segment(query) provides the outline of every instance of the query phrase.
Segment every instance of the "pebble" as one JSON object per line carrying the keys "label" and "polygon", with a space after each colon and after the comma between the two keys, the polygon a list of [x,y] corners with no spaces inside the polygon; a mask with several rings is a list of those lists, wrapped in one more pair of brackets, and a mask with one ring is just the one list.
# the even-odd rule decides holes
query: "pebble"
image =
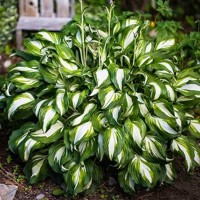
{"label": "pebble", "polygon": [[108,184],[109,186],[113,186],[117,184],[117,182],[113,177],[109,177]]}
{"label": "pebble", "polygon": [[42,200],[45,196],[45,195],[41,193],[42,194],[37,195],[36,198],[38,200]]}
{"label": "pebble", "polygon": [[13,200],[15,196],[18,189],[18,186],[14,185],[10,185],[0,184],[0,199],[3,200]]}

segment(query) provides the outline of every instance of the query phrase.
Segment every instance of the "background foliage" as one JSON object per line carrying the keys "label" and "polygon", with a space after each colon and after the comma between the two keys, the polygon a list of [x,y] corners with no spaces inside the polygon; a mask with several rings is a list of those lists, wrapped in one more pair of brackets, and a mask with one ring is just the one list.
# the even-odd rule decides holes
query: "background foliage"
{"label": "background foliage", "polygon": [[15,29],[17,17],[18,16],[17,7],[18,1],[12,0],[5,0],[7,1],[1,0],[0,3],[0,31],[0,52],[2,52],[7,44],[12,38],[12,35]]}

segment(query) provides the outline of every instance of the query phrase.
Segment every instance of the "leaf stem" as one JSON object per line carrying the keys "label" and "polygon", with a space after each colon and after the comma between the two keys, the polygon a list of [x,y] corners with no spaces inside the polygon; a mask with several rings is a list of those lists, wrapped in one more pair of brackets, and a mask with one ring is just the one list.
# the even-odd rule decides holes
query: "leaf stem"
{"label": "leaf stem", "polygon": [[84,15],[83,4],[82,0],[80,0],[81,8],[81,23],[80,27],[81,33],[82,49],[82,54],[81,52],[82,56],[82,63],[85,68],[86,66],[86,56],[85,41],[85,36],[84,27],[85,29],[84,24]]}

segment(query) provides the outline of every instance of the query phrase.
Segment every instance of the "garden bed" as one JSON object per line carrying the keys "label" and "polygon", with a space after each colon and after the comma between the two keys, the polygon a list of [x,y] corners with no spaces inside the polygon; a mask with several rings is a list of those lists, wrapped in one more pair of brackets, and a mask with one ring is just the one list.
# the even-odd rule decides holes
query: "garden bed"
{"label": "garden bed", "polygon": [[[85,196],[80,196],[73,199],[80,200],[97,200],[104,199],[119,200],[117,199],[124,200],[136,199],[141,200],[166,200],[170,199],[185,200],[198,200],[200,196],[200,168],[198,168],[193,172],[187,174],[184,167],[182,159],[178,159],[176,164],[177,178],[173,185],[166,185],[158,186],[152,190],[148,191],[141,190],[136,194],[131,196],[127,194],[125,194],[118,184],[113,183],[114,185],[108,181],[112,174],[108,173],[103,182],[100,186],[95,192]],[[18,158],[9,151],[7,145],[8,135],[5,131],[1,130],[0,137],[0,158],[1,162],[0,175],[0,183],[7,184],[5,185],[13,184],[18,186],[18,190],[15,198],[16,200],[35,199],[40,196],[45,195],[43,199],[47,200],[54,200],[71,199],[70,197],[58,196],[53,196],[53,191],[60,187],[49,179],[36,185],[30,186],[27,181],[22,172],[23,166]]]}

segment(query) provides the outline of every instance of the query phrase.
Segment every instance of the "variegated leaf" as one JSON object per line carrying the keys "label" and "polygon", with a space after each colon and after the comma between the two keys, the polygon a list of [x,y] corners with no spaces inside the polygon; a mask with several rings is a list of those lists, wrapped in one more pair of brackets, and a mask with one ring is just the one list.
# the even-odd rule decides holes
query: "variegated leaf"
{"label": "variegated leaf", "polygon": [[184,125],[186,121],[186,117],[184,109],[180,106],[178,105],[177,105],[172,106],[174,107],[174,114],[176,122],[179,128],[179,132],[182,132]]}
{"label": "variegated leaf", "polygon": [[94,77],[95,79],[97,84],[97,88],[109,85],[110,83],[110,78],[109,73],[107,69],[99,69],[95,72]]}
{"label": "variegated leaf", "polygon": [[[199,79],[200,77],[200,76],[198,72],[199,68],[198,64],[197,66],[188,67],[181,70],[179,72],[177,75],[178,80],[183,80],[181,79],[185,80],[186,77],[187,82],[186,80],[187,83],[190,79],[192,80],[194,80],[190,78]],[[188,81],[187,79],[188,77],[189,79]]]}
{"label": "variegated leaf", "polygon": [[194,152],[194,162],[195,166],[199,167],[200,165],[200,147],[198,143],[196,142],[197,141],[189,138],[189,142]]}
{"label": "variegated leaf", "polygon": [[138,67],[143,67],[144,66],[145,67],[151,63],[153,62],[153,58],[149,55],[147,54],[142,55],[141,57],[139,57],[137,61]]}
{"label": "variegated leaf", "polygon": [[181,136],[173,140],[172,141],[171,146],[171,150],[178,153],[179,154],[185,158],[185,162],[187,167],[187,171],[189,171],[193,169],[194,167],[194,158],[195,156],[194,151],[190,143],[190,142],[189,138],[183,135],[181,135]]}
{"label": "variegated leaf", "polygon": [[49,131],[44,132],[43,129],[40,129],[33,132],[31,132],[30,137],[37,141],[41,142],[42,143],[47,144],[52,143],[58,140],[62,137],[63,137],[63,133],[62,132],[64,128],[64,126],[62,122],[58,121],[56,123],[51,126],[48,130]]}
{"label": "variegated leaf", "polygon": [[[73,159],[72,158],[72,153],[68,150],[63,142],[64,141],[59,141],[58,143],[52,144],[49,150],[48,158],[48,162],[51,167],[55,172],[59,173],[67,171],[69,169],[66,169],[66,163],[71,163]],[[65,168],[64,166],[65,164]]]}
{"label": "variegated leaf", "polygon": [[10,137],[8,142],[9,148],[13,153],[17,153],[18,147],[21,142],[23,142],[30,133],[33,128],[34,128],[35,124],[33,123],[27,123],[25,124],[18,129],[12,132],[11,136]]}
{"label": "variegated leaf", "polygon": [[142,121],[143,120],[138,118],[133,121],[132,121],[129,119],[127,119],[124,125],[126,133],[128,133],[131,139],[131,141],[133,144],[139,146],[137,147],[141,147],[142,142],[146,134],[147,129],[145,123]]}
{"label": "variegated leaf", "polygon": [[82,43],[81,32],[79,31],[77,31],[76,36],[76,38],[74,38],[74,41],[78,47],[81,47]]}
{"label": "variegated leaf", "polygon": [[106,155],[111,159],[109,160],[113,160],[114,158],[115,157],[121,152],[123,144],[123,137],[122,133],[119,129],[113,128],[107,128],[107,129],[104,133],[103,138],[104,136],[104,151]]}
{"label": "variegated leaf", "polygon": [[144,118],[149,112],[149,110],[147,106],[148,104],[145,99],[144,96],[144,94],[140,93],[135,93],[136,98],[137,96],[138,104],[140,113]]}
{"label": "variegated leaf", "polygon": [[47,131],[50,127],[52,125],[58,120],[59,116],[59,115],[55,110],[52,105],[47,105],[47,106],[40,108],[39,115],[39,120],[42,125],[42,128],[44,132],[48,132]]}
{"label": "variegated leaf", "polygon": [[190,96],[179,96],[181,97],[177,98],[177,102],[185,106],[185,108],[190,108],[195,106],[199,104],[200,99],[200,95],[194,95]]}
{"label": "variegated leaf", "polygon": [[190,133],[197,138],[200,138],[200,119],[193,119],[195,120],[190,120],[189,129]]}
{"label": "variegated leaf", "polygon": [[165,119],[170,118],[174,119],[175,118],[174,114],[174,110],[172,104],[167,101],[163,99],[159,99],[161,100],[154,101],[152,105],[154,112],[158,117]]}
{"label": "variegated leaf", "polygon": [[82,142],[87,141],[94,137],[95,136],[95,132],[93,128],[92,123],[93,122],[90,121],[86,122],[75,127],[69,130],[70,141],[75,145],[77,145],[81,143]]}
{"label": "variegated leaf", "polygon": [[38,40],[32,39],[27,39],[29,40],[25,40],[24,44],[27,50],[27,52],[32,54],[36,56],[41,56],[45,54],[46,53],[41,51],[44,46],[44,43]]}
{"label": "variegated leaf", "polygon": [[91,117],[94,111],[95,111],[97,107],[98,106],[93,103],[89,103],[84,109],[84,110],[83,114],[82,114],[71,121],[70,123],[72,126],[76,126],[89,120]]}
{"label": "variegated leaf", "polygon": [[27,107],[29,106],[33,103],[35,99],[33,95],[31,93],[27,92],[24,93],[22,93],[18,95],[13,99],[11,103],[8,107],[8,119],[9,119],[19,110],[23,107],[29,108]]}
{"label": "variegated leaf", "polygon": [[115,92],[114,88],[111,86],[106,87],[108,88],[100,89],[100,90],[98,94],[98,98],[102,106],[102,109],[108,109],[113,108],[119,103],[121,96],[122,96],[120,92]]}
{"label": "variegated leaf", "polygon": [[95,89],[94,87],[90,95],[88,96],[94,96],[98,94],[99,90],[96,86]]}
{"label": "variegated leaf", "polygon": [[136,38],[138,31],[140,27],[140,25],[131,25],[124,29],[124,31],[120,34],[119,35],[118,39],[120,44],[123,49],[127,49],[125,48],[129,47],[129,45],[133,43]]}
{"label": "variegated leaf", "polygon": [[128,167],[128,171],[135,183],[138,184],[142,185],[144,187],[151,188],[155,186],[158,182],[162,182],[165,176],[165,169],[162,168],[159,164],[155,164],[150,162],[148,162],[143,158],[139,156],[135,155]]}
{"label": "variegated leaf", "polygon": [[32,184],[34,184],[44,180],[48,175],[48,168],[47,155],[39,154],[35,154],[31,159],[26,165],[24,171],[26,175],[29,179],[29,183]]}
{"label": "variegated leaf", "polygon": [[169,39],[165,39],[158,42],[157,42],[156,46],[156,50],[164,50],[174,46],[175,42],[175,39],[173,38]]}
{"label": "variegated leaf", "polygon": [[100,160],[101,162],[104,156],[104,138],[103,134],[98,134],[98,145],[97,152],[97,156]]}
{"label": "variegated leaf", "polygon": [[173,102],[176,100],[177,96],[175,90],[170,84],[166,83],[165,82],[165,86],[167,94],[169,100]]}
{"label": "variegated leaf", "polygon": [[98,146],[97,141],[96,139],[91,139],[91,140],[84,142],[82,142],[76,146],[75,145],[75,149],[79,152],[80,156],[80,161],[83,161],[91,157],[95,154],[96,151]]}
{"label": "variegated leaf", "polygon": [[135,25],[140,24],[140,21],[136,18],[128,18],[122,21],[122,28],[126,28],[126,27]]}
{"label": "variegated leaf", "polygon": [[167,74],[168,72],[168,74],[173,76],[174,75],[175,67],[174,63],[170,60],[166,59],[161,62],[155,63],[153,66],[153,68],[159,71],[166,71]]}
{"label": "variegated leaf", "polygon": [[120,29],[121,25],[119,21],[118,23],[116,23],[113,30],[113,34],[117,33]]}
{"label": "variegated leaf", "polygon": [[51,84],[52,83],[56,83],[58,79],[58,74],[59,74],[57,69],[54,68],[47,65],[40,65],[39,68],[39,70],[41,74],[43,77],[43,78],[46,82]]}
{"label": "variegated leaf", "polygon": [[165,162],[169,160],[166,153],[167,147],[164,141],[159,138],[160,137],[155,136],[151,136],[149,135],[144,138],[142,147],[143,153],[144,158],[149,161],[158,163],[163,161]]}
{"label": "variegated leaf", "polygon": [[99,63],[101,67],[103,66],[108,56],[108,53],[107,48],[110,41],[111,37],[107,37],[102,40],[102,44],[103,45],[99,46]]}
{"label": "variegated leaf", "polygon": [[41,107],[45,105],[43,104],[46,104],[48,100],[46,99],[42,100],[41,100],[35,105],[34,110],[34,112],[36,116],[37,118]]}
{"label": "variegated leaf", "polygon": [[118,163],[116,164],[118,167],[118,169],[126,167],[127,165],[133,157],[135,153],[134,152],[132,149],[131,143],[130,141],[130,137],[126,134],[125,136],[124,143],[123,147],[120,152],[115,158],[115,161]]}
{"label": "variegated leaf", "polygon": [[10,80],[11,80],[12,83],[17,87],[23,90],[26,90],[39,87],[42,83],[37,79],[31,78],[27,78],[23,76],[19,75],[13,75]]}
{"label": "variegated leaf", "polygon": [[160,133],[161,136],[166,139],[171,139],[175,138],[180,135],[179,134],[176,129],[176,122],[174,120],[170,119],[163,119],[158,117],[152,116],[149,114],[147,114],[145,118],[146,122],[151,130],[156,133],[156,132]]}
{"label": "variegated leaf", "polygon": [[151,52],[153,48],[153,44],[150,42],[148,42],[144,40],[139,40],[135,48],[135,53],[134,51],[135,58],[138,58],[143,54]]}
{"label": "variegated leaf", "polygon": [[18,154],[19,154],[22,161],[28,161],[29,158],[31,154],[35,149],[39,149],[45,146],[44,145],[44,144],[41,143],[33,139],[29,136],[26,137],[26,138],[19,142],[21,143],[17,144],[19,145],[18,148]]}
{"label": "variegated leaf", "polygon": [[64,180],[68,187],[67,188],[67,192],[72,195],[76,195],[78,193],[82,192],[86,189],[87,189],[91,186],[92,182],[92,176],[90,167],[94,165],[93,164],[91,161],[89,164],[82,162],[80,164],[76,164],[71,167],[67,172],[63,174]]}
{"label": "variegated leaf", "polygon": [[196,143],[196,141],[195,141],[192,146],[192,147],[194,151],[194,161],[197,167],[198,166],[199,168],[200,164],[200,148]]}
{"label": "variegated leaf", "polygon": [[169,164],[165,164],[166,172],[166,176],[164,182],[172,184],[171,183],[175,180],[176,176],[176,173],[174,167],[172,163],[167,163]]}
{"label": "variegated leaf", "polygon": [[87,96],[88,94],[88,90],[84,90],[81,92],[82,91],[77,91],[73,93],[71,93],[70,97],[69,95],[69,100],[70,104],[75,111],[79,105],[80,106],[83,102]]}
{"label": "variegated leaf", "polygon": [[188,76],[181,78],[177,79],[174,85],[177,87],[179,87],[183,86],[189,82],[190,81],[197,81],[198,79],[193,77],[192,75],[191,77],[190,74],[187,74],[190,76]]}
{"label": "variegated leaf", "polygon": [[60,68],[59,68],[63,76],[68,77],[66,78],[70,78],[74,76],[79,76],[80,78],[81,74],[81,71],[75,63],[67,60],[62,59],[61,57],[57,56],[57,59],[60,66]]}
{"label": "variegated leaf", "polygon": [[33,60],[29,62],[20,62],[20,63],[15,66],[17,67],[12,68],[10,71],[10,72],[19,73],[24,77],[27,78],[37,79],[41,79],[42,76],[41,75],[38,68],[39,64],[39,62],[35,60]]}
{"label": "variegated leaf", "polygon": [[177,91],[178,91],[182,94],[186,96],[199,95],[200,95],[200,83],[196,81],[188,81],[187,83],[179,87],[176,87]]}
{"label": "variegated leaf", "polygon": [[121,189],[122,187],[124,191],[130,194],[133,194],[131,193],[135,192],[135,183],[131,176],[130,175],[128,171],[129,170],[124,169],[126,170],[120,171],[118,174],[118,178]]}
{"label": "variegated leaf", "polygon": [[68,47],[64,44],[56,44],[55,47],[56,45],[56,50],[58,55],[63,59],[68,59],[69,60],[73,58],[74,56],[74,54],[72,50],[70,50],[72,49]]}
{"label": "variegated leaf", "polygon": [[102,112],[95,112],[92,116],[92,124],[95,130],[95,131],[100,132],[102,132],[108,125],[108,119],[106,118],[104,113]]}
{"label": "variegated leaf", "polygon": [[64,115],[67,111],[69,102],[67,92],[65,89],[57,89],[56,94],[55,105],[55,109],[61,116]]}
{"label": "variegated leaf", "polygon": [[152,96],[153,100],[156,100],[162,97],[163,95],[165,98],[166,94],[166,90],[165,86],[162,82],[157,79],[156,79],[153,81],[149,82],[149,85],[152,87],[151,92],[151,98]]}
{"label": "variegated leaf", "polygon": [[36,38],[40,39],[41,40],[48,41],[55,44],[59,44],[61,42],[61,38],[59,33],[55,32],[41,31],[36,34]]}
{"label": "variegated leaf", "polygon": [[128,93],[125,93],[123,96],[122,105],[123,113],[123,117],[125,117],[125,118],[130,116],[134,113],[137,113],[136,116],[138,113],[139,110],[138,107],[137,105],[136,107],[137,99],[138,98],[130,96]]}
{"label": "variegated leaf", "polygon": [[112,82],[116,88],[117,89],[122,91],[122,89],[124,85],[126,80],[127,72],[128,72],[127,69],[119,68],[119,66],[115,64],[111,64],[108,66],[109,74],[110,72],[110,77]]}
{"label": "variegated leaf", "polygon": [[110,125],[119,125],[119,121],[120,115],[122,111],[122,110],[121,106],[117,106],[111,109],[107,110],[106,109],[105,115]]}

